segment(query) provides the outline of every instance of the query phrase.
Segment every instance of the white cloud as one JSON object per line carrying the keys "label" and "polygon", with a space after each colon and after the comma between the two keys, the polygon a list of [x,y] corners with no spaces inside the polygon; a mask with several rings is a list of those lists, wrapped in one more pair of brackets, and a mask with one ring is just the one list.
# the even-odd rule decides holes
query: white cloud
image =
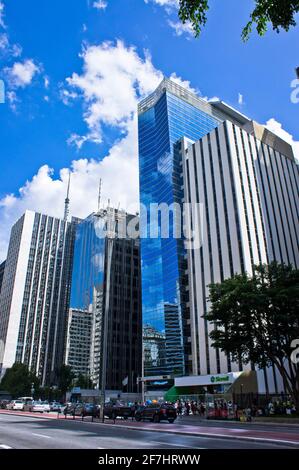
{"label": "white cloud", "polygon": [[15,92],[16,91],[8,91],[7,94],[7,99],[9,103],[9,105],[12,111],[16,112],[16,103],[19,101]]}
{"label": "white cloud", "polygon": [[296,141],[292,135],[284,129],[283,130],[282,124],[278,122],[275,118],[271,118],[266,122],[265,127],[280,137],[287,142],[292,145],[294,153],[295,158],[299,163],[299,141]]}
{"label": "white cloud", "polygon": [[186,34],[190,38],[194,36],[194,32],[192,26],[190,22],[188,22],[184,24],[180,21],[176,21],[168,20],[168,23],[171,28],[174,29],[176,37],[177,36],[181,36],[184,34]]}
{"label": "white cloud", "polygon": [[1,0],[0,3],[0,27],[4,28],[5,30],[6,26],[4,22],[4,4]]}
{"label": "white cloud", "polygon": [[177,8],[179,4],[179,0],[144,0],[146,4],[147,3],[154,3],[160,5],[160,6],[169,7]]}
{"label": "white cloud", "polygon": [[30,85],[35,75],[40,72],[40,67],[34,63],[33,59],[28,59],[23,62],[15,62],[11,68],[6,68],[5,71],[8,77],[11,86],[16,87],[20,87],[24,88],[26,86]]}
{"label": "white cloud", "polygon": [[241,107],[244,103],[243,95],[240,93],[238,93],[238,103]]}
{"label": "white cloud", "polygon": [[96,0],[98,1],[94,1],[93,6],[95,8],[100,10],[104,10],[106,9],[108,5],[107,1],[103,0]]}
{"label": "white cloud", "polygon": [[0,50],[6,50],[8,48],[9,44],[9,39],[7,34],[6,33],[2,33],[0,36]]}
{"label": "white cloud", "polygon": [[169,76],[172,81],[185,88],[192,92],[200,95],[201,93],[200,91],[192,87],[190,81],[186,80],[184,80],[180,77],[175,74],[177,73],[173,73]]}
{"label": "white cloud", "polygon": [[[138,56],[135,47],[126,47],[122,41],[117,41],[116,45],[109,42],[105,42],[98,46],[90,46],[83,50],[81,56],[84,61],[83,71],[81,75],[75,73],[67,79],[69,89],[64,90],[62,94],[69,101],[73,92],[78,93],[84,99],[85,107],[84,117],[88,130],[87,135],[83,139],[98,143],[102,141],[102,124],[119,128],[122,132],[126,132],[136,110],[138,100],[153,90],[163,78],[162,74],[153,67],[150,56],[146,53],[144,59]],[[71,142],[82,142],[82,136],[71,136]]]}
{"label": "white cloud", "polygon": [[[120,130],[121,138],[114,143],[106,156],[100,161],[86,158],[73,161],[71,165],[72,178],[70,200],[71,198],[71,213],[76,216],[85,217],[97,208],[97,196],[99,180],[103,181],[102,201],[105,205],[109,197],[113,205],[134,211],[138,209],[138,161],[137,138],[137,104],[140,99],[153,91],[163,77],[162,73],[153,66],[150,56],[146,54],[143,58],[138,55],[135,48],[126,46],[120,40],[115,44],[105,42],[97,46],[90,46],[83,51],[82,58],[84,62],[82,75],[74,74],[68,80],[71,90],[61,96],[67,97],[67,103],[78,98],[77,90],[84,102],[85,110],[83,117],[89,129],[87,136],[80,136],[74,133],[70,138],[75,143],[82,146],[87,139],[96,140],[96,132],[101,139],[104,125],[113,126]],[[10,227],[26,209],[36,210],[55,216],[62,217],[64,209],[63,205],[66,192],[69,168],[62,168],[58,177],[54,177],[52,170],[45,164],[31,180],[26,182],[18,193],[5,196],[0,202],[0,226],[7,228],[0,233],[0,259],[5,259]],[[173,74],[172,79],[178,83],[189,86],[190,84]]]}
{"label": "white cloud", "polygon": [[[72,215],[85,217],[97,208],[97,199],[98,185],[101,178],[103,182],[102,197],[103,204],[107,204],[107,199],[111,198],[111,203],[116,207],[119,202],[121,207],[134,210],[138,209],[138,171],[137,148],[137,124],[135,120],[130,123],[128,134],[122,139],[114,144],[109,153],[101,162],[89,159],[82,159],[73,161],[71,167],[71,188],[70,195]],[[55,179],[52,170],[45,164],[39,170],[37,174],[20,189],[17,195],[9,194],[0,201],[0,227],[7,227],[8,230],[1,230],[0,243],[0,260],[5,260],[10,228],[26,209],[36,210],[54,216],[63,217],[64,202],[68,180],[69,169],[64,168],[60,172],[59,177]]]}
{"label": "white cloud", "polygon": [[48,89],[50,84],[50,80],[48,76],[44,76],[44,86],[47,90]]}
{"label": "white cloud", "polygon": [[185,34],[189,40],[194,36],[194,31],[190,22],[182,23],[178,18],[179,0],[144,0],[146,4],[152,3],[164,7],[166,12],[169,17],[167,21],[168,25],[174,30],[176,36],[180,37]]}

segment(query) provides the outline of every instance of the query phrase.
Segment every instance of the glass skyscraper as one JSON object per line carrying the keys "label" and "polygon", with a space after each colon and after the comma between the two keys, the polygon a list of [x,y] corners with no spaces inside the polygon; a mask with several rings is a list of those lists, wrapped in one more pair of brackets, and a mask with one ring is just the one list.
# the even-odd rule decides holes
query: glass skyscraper
{"label": "glass skyscraper", "polygon": [[[241,117],[231,109],[229,118],[221,107],[221,102],[209,103],[188,90],[165,78],[153,94],[141,101],[138,108],[140,201],[150,214],[150,204],[182,204],[183,200],[182,157],[180,147],[176,143],[184,136],[192,141],[198,140],[215,128],[225,119],[235,120]],[[156,239],[144,235],[149,233],[151,220],[141,217],[142,299],[143,323],[144,376],[176,376],[191,373],[191,354],[188,306],[188,292],[185,288],[187,284],[186,273],[187,265],[183,240],[171,236],[165,239],[159,235]],[[170,213],[169,223],[171,235],[174,224],[174,214]],[[161,230],[161,221],[158,217],[158,226]]]}
{"label": "glass skyscraper", "polygon": [[141,343],[141,303],[140,274],[140,239],[127,237],[125,230],[132,219],[138,221],[138,217],[112,208],[107,208],[91,215],[78,224],[75,244],[67,344],[66,361],[72,368],[76,375],[82,373],[89,376],[95,387],[100,387],[103,379],[107,390],[121,390],[125,387],[125,392],[136,392],[138,388],[137,380],[141,375],[141,362],[142,358]]}

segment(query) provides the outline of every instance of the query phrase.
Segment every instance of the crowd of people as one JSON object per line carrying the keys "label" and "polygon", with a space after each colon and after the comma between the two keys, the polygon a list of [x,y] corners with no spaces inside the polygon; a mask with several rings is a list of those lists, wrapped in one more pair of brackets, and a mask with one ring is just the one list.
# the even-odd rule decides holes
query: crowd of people
{"label": "crowd of people", "polygon": [[185,400],[187,401],[177,400],[174,405],[177,411],[178,416],[187,416],[192,414],[193,415],[205,416],[206,410],[206,406],[205,404],[201,402],[193,401]]}
{"label": "crowd of people", "polygon": [[231,401],[222,399],[218,399],[210,403],[192,400],[184,400],[178,399],[174,404],[178,416],[187,416],[196,415],[205,418],[209,418],[234,419],[242,421],[250,421],[256,417],[262,417],[290,415],[296,414],[296,405],[289,399],[284,400],[280,399],[272,399],[262,406],[255,404],[248,406],[242,406],[235,404]]}

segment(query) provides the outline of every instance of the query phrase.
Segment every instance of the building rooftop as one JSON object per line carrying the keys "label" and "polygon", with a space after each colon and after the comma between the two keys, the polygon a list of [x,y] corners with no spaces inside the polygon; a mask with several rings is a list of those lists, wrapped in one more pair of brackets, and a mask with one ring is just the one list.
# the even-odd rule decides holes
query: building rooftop
{"label": "building rooftop", "polygon": [[228,119],[238,125],[242,126],[248,122],[250,122],[250,119],[238,111],[222,101],[212,101],[210,102],[200,97],[195,93],[185,88],[173,81],[165,77],[153,93],[141,101],[138,105],[138,115],[143,113],[155,105],[160,98],[165,92],[169,92],[197,108],[222,122],[227,119]]}

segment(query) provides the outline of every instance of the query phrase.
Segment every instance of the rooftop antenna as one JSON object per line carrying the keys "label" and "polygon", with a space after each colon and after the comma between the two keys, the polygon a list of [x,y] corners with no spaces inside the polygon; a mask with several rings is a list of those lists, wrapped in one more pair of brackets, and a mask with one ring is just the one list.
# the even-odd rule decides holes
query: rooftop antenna
{"label": "rooftop antenna", "polygon": [[99,187],[98,200],[98,214],[100,211],[101,198],[102,186],[102,179],[100,179]]}
{"label": "rooftop antenna", "polygon": [[69,194],[70,188],[71,172],[69,172],[68,186],[67,191],[67,195],[65,201],[64,222],[65,221],[67,221],[69,217],[69,207],[70,203]]}

